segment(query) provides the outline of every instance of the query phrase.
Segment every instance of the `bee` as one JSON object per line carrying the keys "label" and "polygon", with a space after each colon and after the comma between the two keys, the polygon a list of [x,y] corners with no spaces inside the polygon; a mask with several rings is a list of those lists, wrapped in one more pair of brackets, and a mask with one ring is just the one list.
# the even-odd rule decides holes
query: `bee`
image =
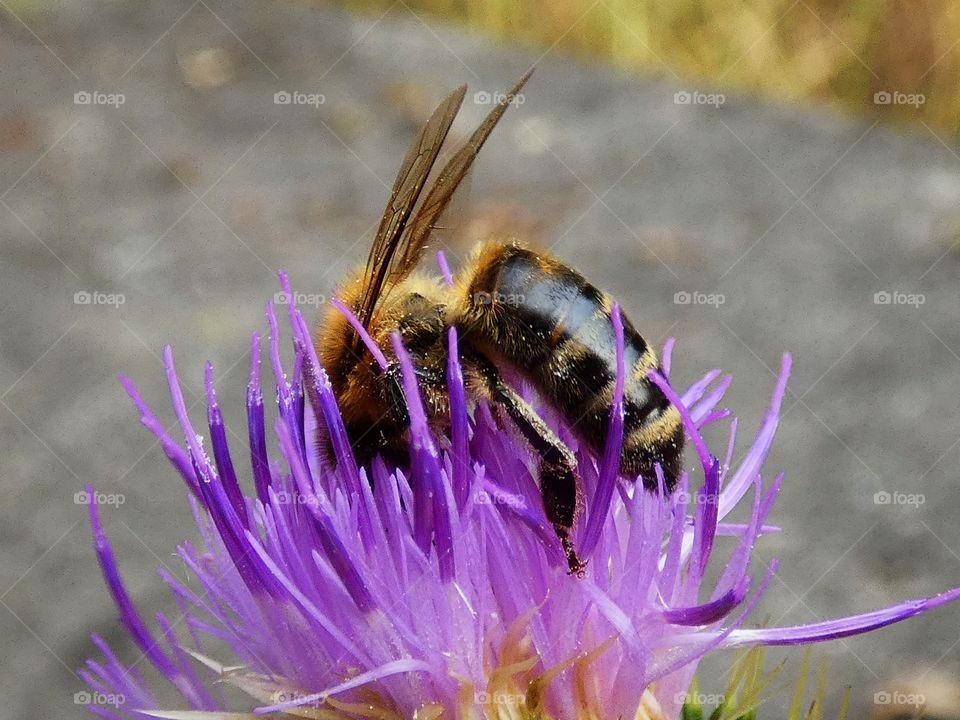
{"label": "bee", "polygon": [[[388,366],[381,367],[349,320],[335,308],[329,308],[316,330],[315,345],[339,403],[349,439],[362,461],[378,455],[402,461],[407,453],[409,424],[399,363],[392,350],[391,335],[398,332],[413,364],[429,422],[439,432],[449,425],[450,405],[446,382],[448,328],[455,327],[468,395],[501,409],[536,453],[545,512],[563,546],[571,573],[581,573],[583,566],[570,535],[583,501],[576,477],[577,457],[503,376],[506,371],[529,382],[544,401],[556,409],[575,436],[593,453],[603,453],[613,399],[617,364],[610,298],[575,270],[547,253],[532,250],[518,241],[492,240],[478,244],[452,287],[417,269],[433,229],[493,128],[529,77],[529,72],[501,100],[427,186],[427,180],[467,90],[460,86],[438,106],[405,156],[364,267],[356,269],[338,289],[338,296],[381,350]],[[640,477],[648,490],[657,489],[655,466],[659,464],[668,490],[674,487],[681,468],[684,439],[679,412],[647,375],[659,367],[658,356],[624,316],[624,435],[619,470],[624,477]]]}

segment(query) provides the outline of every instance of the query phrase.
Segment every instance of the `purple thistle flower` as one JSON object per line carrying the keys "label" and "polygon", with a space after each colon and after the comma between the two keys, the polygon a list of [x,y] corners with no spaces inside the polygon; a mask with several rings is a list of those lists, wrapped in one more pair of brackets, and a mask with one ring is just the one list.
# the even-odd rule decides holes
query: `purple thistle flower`
{"label": "purple thistle flower", "polygon": [[[451,329],[448,377],[452,416],[449,437],[435,437],[428,429],[413,370],[397,338],[393,348],[402,364],[411,428],[410,471],[389,468],[377,458],[370,468],[357,468],[330,384],[319,364],[304,317],[288,302],[295,358],[289,375],[281,364],[279,323],[268,304],[269,354],[278,410],[273,429],[278,453],[271,457],[262,392],[259,337],[253,336],[247,406],[250,459],[242,463],[231,455],[209,364],[206,369],[208,450],[187,414],[171,350],[164,354],[173,406],[187,443],[182,445],[169,436],[127,378],[121,382],[189,489],[203,548],[184,543],[177,552],[197,582],[191,588],[159,570],[183,614],[179,623],[158,614],[156,631],[148,626],[127,594],[95,505],[89,505],[95,550],[124,627],[139,650],[180,695],[179,709],[160,707],[135,665],[126,666],[100,638],[93,639],[104,658],[90,661],[81,673],[94,691],[123,701],[88,708],[102,718],[252,718],[264,715],[318,718],[677,718],[699,660],[718,648],[809,643],[865,632],[910,617],[960,597],[960,589],[848,618],[784,628],[744,627],[777,568],[774,561],[753,581],[748,568],[757,538],[779,530],[766,523],[782,483],[782,474],[765,483],[760,473],[773,439],[791,365],[785,355],[768,411],[744,460],[731,467],[737,419],[718,407],[732,379],[713,370],[680,395],[660,375],[652,378],[678,408],[698,461],[695,472],[682,474],[674,494],[650,493],[616,476],[623,425],[623,331],[618,309],[613,311],[619,373],[607,447],[601,459],[577,451],[586,504],[573,538],[589,563],[582,579],[569,575],[563,549],[542,509],[533,458],[517,433],[501,425],[486,403],[469,408]],[[716,585],[703,587],[717,535],[735,538]],[[723,463],[707,447],[700,430],[721,421],[730,427]],[[242,712],[227,712],[218,685],[229,684],[248,696]],[[318,428],[329,437],[336,464],[332,464],[313,447]],[[547,407],[539,409],[573,450],[578,444]],[[743,501],[751,506],[748,523],[723,521]],[[230,649],[228,663],[207,657],[202,642]],[[662,366],[669,373],[672,341],[667,341]],[[244,492],[239,476],[250,474],[252,492]],[[174,632],[182,624],[189,644]]]}

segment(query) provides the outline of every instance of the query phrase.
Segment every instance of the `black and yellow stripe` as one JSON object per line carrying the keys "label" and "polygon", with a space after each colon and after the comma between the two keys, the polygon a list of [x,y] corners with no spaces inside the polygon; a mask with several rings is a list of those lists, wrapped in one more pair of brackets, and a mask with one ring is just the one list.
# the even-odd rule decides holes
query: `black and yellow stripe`
{"label": "black and yellow stripe", "polygon": [[[575,270],[553,258],[514,244],[488,245],[478,255],[465,300],[471,307],[459,321],[466,324],[474,344],[522,373],[563,414],[573,431],[595,452],[602,452],[606,441],[616,376],[616,345],[612,323],[610,299]],[[625,424],[621,471],[627,475],[643,474],[645,484],[654,488],[653,463],[661,463],[670,487],[676,480],[682,455],[683,437],[679,415],[660,389],[647,378],[650,370],[658,368],[657,356],[627,318],[623,317],[625,347],[624,362],[627,371],[624,390]],[[483,303],[470,303],[476,297],[485,298]]]}

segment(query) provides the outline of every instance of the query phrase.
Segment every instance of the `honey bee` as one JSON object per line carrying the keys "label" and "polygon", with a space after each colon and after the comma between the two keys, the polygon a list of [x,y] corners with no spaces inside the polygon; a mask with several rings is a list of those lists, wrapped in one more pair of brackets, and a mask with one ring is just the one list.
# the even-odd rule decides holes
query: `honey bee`
{"label": "honey bee", "polygon": [[[398,332],[413,364],[429,421],[440,432],[449,424],[450,407],[446,381],[448,327],[456,327],[467,393],[502,410],[536,453],[545,512],[563,546],[571,573],[581,573],[583,566],[570,535],[582,503],[576,477],[577,457],[500,373],[507,371],[529,382],[544,401],[555,408],[576,437],[595,454],[602,453],[606,441],[617,367],[610,299],[575,270],[552,256],[507,239],[479,243],[452,287],[416,269],[439,218],[483,144],[529,76],[529,72],[500,101],[440,171],[424,195],[426,182],[467,90],[464,85],[438,105],[403,160],[365,266],[354,271],[338,289],[338,295],[387,358],[386,369],[378,363],[348,319],[335,308],[329,309],[316,330],[315,343],[339,404],[354,451],[363,460],[378,454],[400,460],[406,457],[409,425],[399,363],[391,348],[391,334]],[[640,477],[649,491],[658,487],[654,467],[659,463],[668,489],[673,489],[681,468],[684,439],[679,413],[647,375],[659,366],[656,354],[627,318],[623,317],[625,355],[624,428],[620,473],[630,478]]]}

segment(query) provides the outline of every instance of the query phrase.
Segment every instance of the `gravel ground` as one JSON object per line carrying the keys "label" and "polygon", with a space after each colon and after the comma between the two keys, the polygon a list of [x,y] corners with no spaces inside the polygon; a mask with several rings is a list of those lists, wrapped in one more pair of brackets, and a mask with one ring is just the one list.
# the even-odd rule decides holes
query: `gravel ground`
{"label": "gravel ground", "polygon": [[[115,616],[95,563],[83,509],[73,497],[87,481],[125,500],[104,513],[125,577],[147,616],[171,605],[153,568],[162,561],[183,577],[171,554],[178,540],[193,533],[183,489],[128,405],[115,376],[129,373],[169,424],[159,350],[170,341],[193,397],[200,391],[202,361],[213,360],[228,418],[241,423],[247,341],[276,289],[275,272],[285,267],[309,304],[327,298],[341,273],[362,259],[404,147],[431,104],[459,82],[472,85],[457,131],[469,129],[486,111],[484,94],[504,89],[535,61],[539,70],[483,154],[446,245],[456,259],[468,238],[505,226],[519,226],[615,294],[648,337],[678,337],[673,373],[683,382],[716,365],[736,374],[729,398],[747,436],[761,418],[782,351],[794,353],[795,371],[771,465],[788,476],[775,517],[785,533],[763,539],[758,555],[783,561],[760,613],[774,623],[806,622],[960,586],[960,528],[955,521],[960,379],[956,234],[960,224],[960,161],[953,146],[922,126],[907,132],[839,116],[825,109],[782,107],[735,95],[677,103],[675,93],[696,90],[664,69],[663,79],[629,77],[548,54],[494,45],[399,9],[380,20],[281,5],[177,1],[160,4],[62,2],[44,16],[0,16],[0,244],[0,438],[2,457],[0,600],[2,718],[78,718],[76,669],[91,652],[90,631],[116,638]],[[871,635],[821,647],[830,664],[833,708],[844,685],[853,685],[854,718],[874,712],[873,693],[908,672],[955,675],[960,668],[960,605]],[[299,93],[290,104],[275,104],[275,92]],[[901,493],[888,505],[874,500],[880,491]]]}

